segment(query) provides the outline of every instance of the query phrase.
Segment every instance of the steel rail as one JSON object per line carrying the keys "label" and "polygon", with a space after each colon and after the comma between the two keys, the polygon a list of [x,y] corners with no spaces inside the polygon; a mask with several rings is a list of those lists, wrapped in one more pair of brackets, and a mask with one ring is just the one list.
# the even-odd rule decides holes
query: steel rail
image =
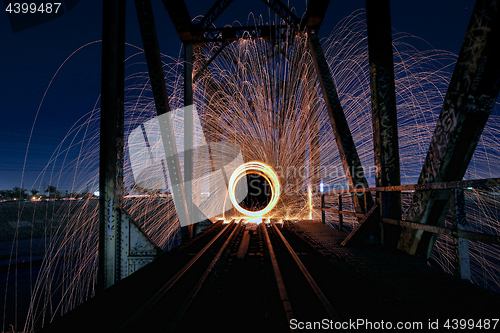
{"label": "steel rail", "polygon": [[273,221],[270,222],[272,226],[279,237],[288,250],[291,255],[310,285],[320,301],[327,312],[330,318],[336,322],[340,322],[341,318],[334,309],[316,282],[302,262],[288,242],[283,235],[279,230]]}
{"label": "steel rail", "polygon": [[231,223],[227,224],[203,249],[196,254],[193,258],[160,289],[146,302],[118,328],[115,332],[124,332],[133,324],[143,317],[165,294],[193,265],[213,244],[221,235],[225,233],[228,228],[235,222],[232,219]]}
{"label": "steel rail", "polygon": [[207,268],[195,286],[179,308],[174,317],[170,321],[166,330],[168,332],[175,331],[178,325],[181,321],[191,304],[198,294],[207,278],[212,271],[214,267],[220,259],[229,244],[240,229],[241,223],[241,219],[240,221],[222,246],[219,250],[216,255]]}
{"label": "steel rail", "polygon": [[[280,296],[285,312],[289,324],[294,317],[295,319],[292,309],[291,305],[281,273],[271,241],[267,231],[267,228],[264,223],[261,223],[264,235],[272,265],[278,288]],[[290,328],[291,332],[295,331]]]}

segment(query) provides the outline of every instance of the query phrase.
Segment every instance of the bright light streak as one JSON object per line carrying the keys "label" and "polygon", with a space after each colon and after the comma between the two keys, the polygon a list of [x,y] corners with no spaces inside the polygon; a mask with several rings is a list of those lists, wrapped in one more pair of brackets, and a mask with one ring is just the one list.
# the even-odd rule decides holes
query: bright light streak
{"label": "bright light streak", "polygon": [[[248,162],[241,165],[234,171],[230,178],[228,188],[230,200],[235,208],[241,213],[247,216],[262,216],[271,211],[278,201],[281,192],[279,179],[272,167],[264,163],[256,161]],[[271,191],[271,198],[268,204],[264,209],[257,211],[250,211],[241,207],[236,199],[235,192],[236,185],[241,178],[248,174],[256,174],[265,178],[270,185]]]}
{"label": "bright light streak", "polygon": [[309,208],[309,218],[311,221],[312,217],[313,208],[312,199],[312,190],[310,185],[308,189],[308,193],[309,201],[308,200]]}

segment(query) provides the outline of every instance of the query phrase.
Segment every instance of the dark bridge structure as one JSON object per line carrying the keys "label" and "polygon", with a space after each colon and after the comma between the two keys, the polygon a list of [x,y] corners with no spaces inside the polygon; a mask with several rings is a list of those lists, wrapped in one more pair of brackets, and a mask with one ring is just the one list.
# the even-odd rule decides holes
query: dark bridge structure
{"label": "dark bridge structure", "polygon": [[[319,193],[317,210],[322,213],[322,220],[289,221],[270,218],[268,223],[253,224],[239,218],[216,222],[200,232],[193,217],[196,210],[189,181],[193,176],[193,155],[186,153],[184,157],[184,180],[171,187],[177,213],[189,222],[183,229],[183,244],[165,254],[158,248],[123,209],[125,1],[104,1],[101,116],[98,292],[95,297],[44,327],[42,331],[92,331],[190,331],[211,329],[241,331],[275,328],[279,331],[294,330],[321,324],[321,328],[354,328],[344,323],[360,320],[358,329],[369,329],[383,321],[414,331],[430,329],[437,322],[441,325],[452,319],[486,320],[493,326],[500,307],[500,295],[473,285],[470,281],[469,239],[500,245],[500,236],[468,231],[463,188],[484,188],[500,186],[500,178],[462,180],[500,91],[500,3],[493,0],[478,0],[455,67],[417,184],[401,185],[396,101],[389,1],[367,0],[366,7],[376,181],[376,187],[369,186],[318,35],[329,1],[310,0],[305,16],[300,20],[281,0],[262,0],[286,25],[214,28],[213,23],[232,1],[218,0],[198,23],[193,23],[184,1],[162,1],[184,46],[184,106],[193,105],[193,84],[230,43],[244,39],[264,39],[270,43],[264,57],[270,59],[285,51],[297,36],[307,36],[308,46],[334,135],[349,189]],[[157,116],[171,112],[150,0],[135,0]],[[439,233],[455,239],[456,275],[450,275],[425,265]],[[173,143],[165,147],[167,173],[181,177],[181,164],[178,159],[171,124],[165,121],[161,134],[171,135]],[[355,216],[359,221],[350,234],[342,231],[343,216]],[[402,191],[413,191],[408,213],[402,218]],[[327,214],[338,215],[339,229],[325,224]],[[319,134],[312,129],[311,148],[319,149]],[[343,199],[352,201],[354,211],[342,210]],[[450,208],[453,216],[454,227],[444,226]],[[217,95],[214,86],[204,86],[207,94]],[[185,117],[184,128],[193,127],[192,119]],[[192,146],[192,137],[184,136],[184,145]],[[201,61],[204,65],[195,72],[194,61]],[[202,48],[211,50],[211,57],[205,58]],[[335,207],[324,204],[335,201]]]}

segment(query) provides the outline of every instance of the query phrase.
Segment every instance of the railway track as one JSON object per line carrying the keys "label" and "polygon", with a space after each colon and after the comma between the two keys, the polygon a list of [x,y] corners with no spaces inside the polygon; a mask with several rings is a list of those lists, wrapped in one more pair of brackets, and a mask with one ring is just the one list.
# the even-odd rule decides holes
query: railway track
{"label": "railway track", "polygon": [[[434,273],[423,264],[409,263],[397,254],[389,254],[373,248],[359,248],[344,253],[342,248],[328,250],[314,239],[299,223],[246,223],[240,220],[229,223],[216,223],[191,240],[164,254],[153,262],[45,326],[40,332],[210,332],[255,332],[264,331],[283,332],[303,329],[325,328],[335,330],[361,318],[368,323],[386,322],[425,323],[435,319],[450,318],[450,313],[469,314],[481,319],[488,313],[492,319],[496,314],[498,298],[440,272]],[[483,303],[481,308],[477,302],[462,310],[468,303],[454,304],[447,299],[448,293],[441,290],[442,285],[451,286],[464,297],[474,300],[479,296]],[[415,274],[429,278],[430,282],[409,283],[401,278],[412,279]],[[414,297],[410,292],[421,283],[440,297],[430,295],[422,286]],[[379,271],[368,264],[360,254],[377,261]],[[395,273],[378,277],[386,268]],[[434,287],[434,281],[440,282]],[[420,331],[416,325],[414,331]]]}
{"label": "railway track", "polygon": [[157,332],[190,332],[202,330],[212,330],[225,331],[233,329],[237,331],[256,331],[264,329],[274,329],[280,331],[293,331],[292,322],[320,321],[325,319],[339,322],[340,317],[300,257],[311,255],[315,250],[284,227],[273,222],[257,224],[234,220],[227,224],[166,283],[119,326],[114,332],[152,331]]}

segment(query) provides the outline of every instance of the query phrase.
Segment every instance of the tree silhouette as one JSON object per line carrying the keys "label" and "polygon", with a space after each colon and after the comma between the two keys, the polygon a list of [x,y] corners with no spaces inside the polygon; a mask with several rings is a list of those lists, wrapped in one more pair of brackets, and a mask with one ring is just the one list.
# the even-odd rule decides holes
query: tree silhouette
{"label": "tree silhouette", "polygon": [[56,187],[51,185],[49,185],[47,189],[43,192],[46,193],[47,193],[48,197],[51,198],[55,198],[60,196],[60,194]]}

